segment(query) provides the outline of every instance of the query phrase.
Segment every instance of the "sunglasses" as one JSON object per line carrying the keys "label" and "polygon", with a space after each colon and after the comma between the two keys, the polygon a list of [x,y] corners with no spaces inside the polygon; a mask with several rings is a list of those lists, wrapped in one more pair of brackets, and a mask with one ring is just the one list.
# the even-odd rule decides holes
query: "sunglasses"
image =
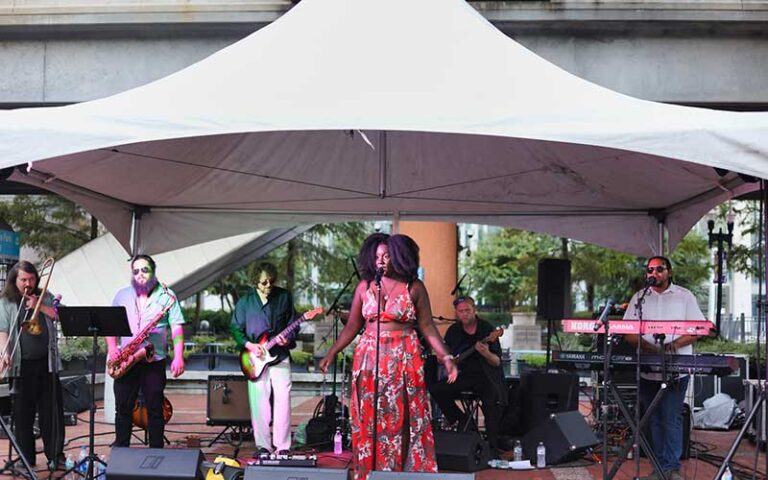
{"label": "sunglasses", "polygon": [[136,269],[136,268],[132,270],[134,276],[139,274],[139,272],[147,274],[152,272],[152,269],[148,267],[144,266],[139,269]]}
{"label": "sunglasses", "polygon": [[266,286],[269,284],[270,285],[274,285],[276,281],[276,279],[266,279],[257,283],[259,283],[259,285]]}
{"label": "sunglasses", "polygon": [[661,266],[651,267],[647,267],[645,271],[649,274],[655,273],[654,272],[658,273],[662,273],[667,270],[667,267],[663,266],[659,265]]}

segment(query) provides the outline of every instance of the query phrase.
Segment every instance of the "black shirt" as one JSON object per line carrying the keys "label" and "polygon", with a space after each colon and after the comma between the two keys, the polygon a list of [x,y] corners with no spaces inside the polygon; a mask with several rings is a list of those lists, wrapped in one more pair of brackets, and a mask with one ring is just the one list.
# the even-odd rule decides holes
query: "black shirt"
{"label": "black shirt", "polygon": [[[463,328],[462,324],[458,322],[451,326],[447,331],[444,340],[447,345],[454,356],[458,356],[472,348],[473,352],[457,365],[461,375],[481,376],[483,373],[484,364],[490,365],[484,357],[474,349],[474,345],[478,342],[486,338],[494,329],[488,322],[478,318],[477,328],[473,335],[469,335]],[[489,343],[489,350],[501,358],[501,349],[499,340]]]}

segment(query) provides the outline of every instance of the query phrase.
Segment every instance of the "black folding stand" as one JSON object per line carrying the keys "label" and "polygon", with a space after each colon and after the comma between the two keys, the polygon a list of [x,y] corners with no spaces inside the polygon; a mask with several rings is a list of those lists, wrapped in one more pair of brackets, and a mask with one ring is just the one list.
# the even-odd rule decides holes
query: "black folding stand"
{"label": "black folding stand", "polygon": [[[9,440],[9,459],[0,471],[0,475],[6,472],[10,473],[14,476],[19,475],[32,480],[37,480],[37,477],[32,467],[22,453],[15,437],[12,431],[8,426],[2,416],[0,416],[0,427],[8,440]],[[17,461],[20,461],[24,467],[24,471],[19,471],[15,465]],[[16,459],[11,459],[12,449],[18,455]],[[15,395],[10,392],[12,389],[12,380],[9,382],[9,395]],[[11,400],[11,404],[13,404],[13,400]]]}
{"label": "black folding stand", "polygon": [[[58,310],[59,320],[64,336],[75,337],[92,337],[92,351],[94,359],[98,352],[97,337],[102,336],[132,336],[126,312],[125,307],[72,307],[60,306]],[[91,386],[89,428],[89,455],[75,466],[75,470],[79,472],[80,465],[87,461],[87,468],[84,476],[85,480],[91,480],[96,477],[95,464],[97,462],[104,464],[95,454],[94,449],[96,404],[95,403],[96,362],[93,362],[91,373]]]}

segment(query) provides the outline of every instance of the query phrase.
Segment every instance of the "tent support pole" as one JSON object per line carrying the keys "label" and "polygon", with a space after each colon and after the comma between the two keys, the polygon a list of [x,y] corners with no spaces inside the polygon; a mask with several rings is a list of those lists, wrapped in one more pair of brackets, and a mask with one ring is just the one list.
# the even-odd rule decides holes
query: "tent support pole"
{"label": "tent support pole", "polygon": [[149,212],[149,208],[141,206],[136,206],[132,209],[131,232],[131,241],[130,246],[131,252],[131,256],[135,256],[139,254],[139,244],[141,236],[140,233],[141,219],[144,214]]}
{"label": "tent support pole", "polygon": [[665,225],[663,220],[658,221],[658,247],[659,255],[666,256],[665,247]]}

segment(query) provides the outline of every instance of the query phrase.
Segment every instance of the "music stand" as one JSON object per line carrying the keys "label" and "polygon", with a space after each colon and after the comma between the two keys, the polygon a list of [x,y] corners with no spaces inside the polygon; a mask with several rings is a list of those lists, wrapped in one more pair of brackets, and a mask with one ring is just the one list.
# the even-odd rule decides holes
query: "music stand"
{"label": "music stand", "polygon": [[[125,307],[73,307],[60,306],[58,310],[59,320],[64,335],[74,337],[92,337],[92,353],[95,360],[98,351],[97,338],[101,336],[132,336],[129,324]],[[89,426],[89,455],[75,466],[77,470],[83,462],[88,462],[85,479],[90,480],[95,479],[94,462],[104,463],[94,454],[95,420],[96,407],[95,402],[95,388],[96,364],[94,360],[91,371],[91,386]]]}

